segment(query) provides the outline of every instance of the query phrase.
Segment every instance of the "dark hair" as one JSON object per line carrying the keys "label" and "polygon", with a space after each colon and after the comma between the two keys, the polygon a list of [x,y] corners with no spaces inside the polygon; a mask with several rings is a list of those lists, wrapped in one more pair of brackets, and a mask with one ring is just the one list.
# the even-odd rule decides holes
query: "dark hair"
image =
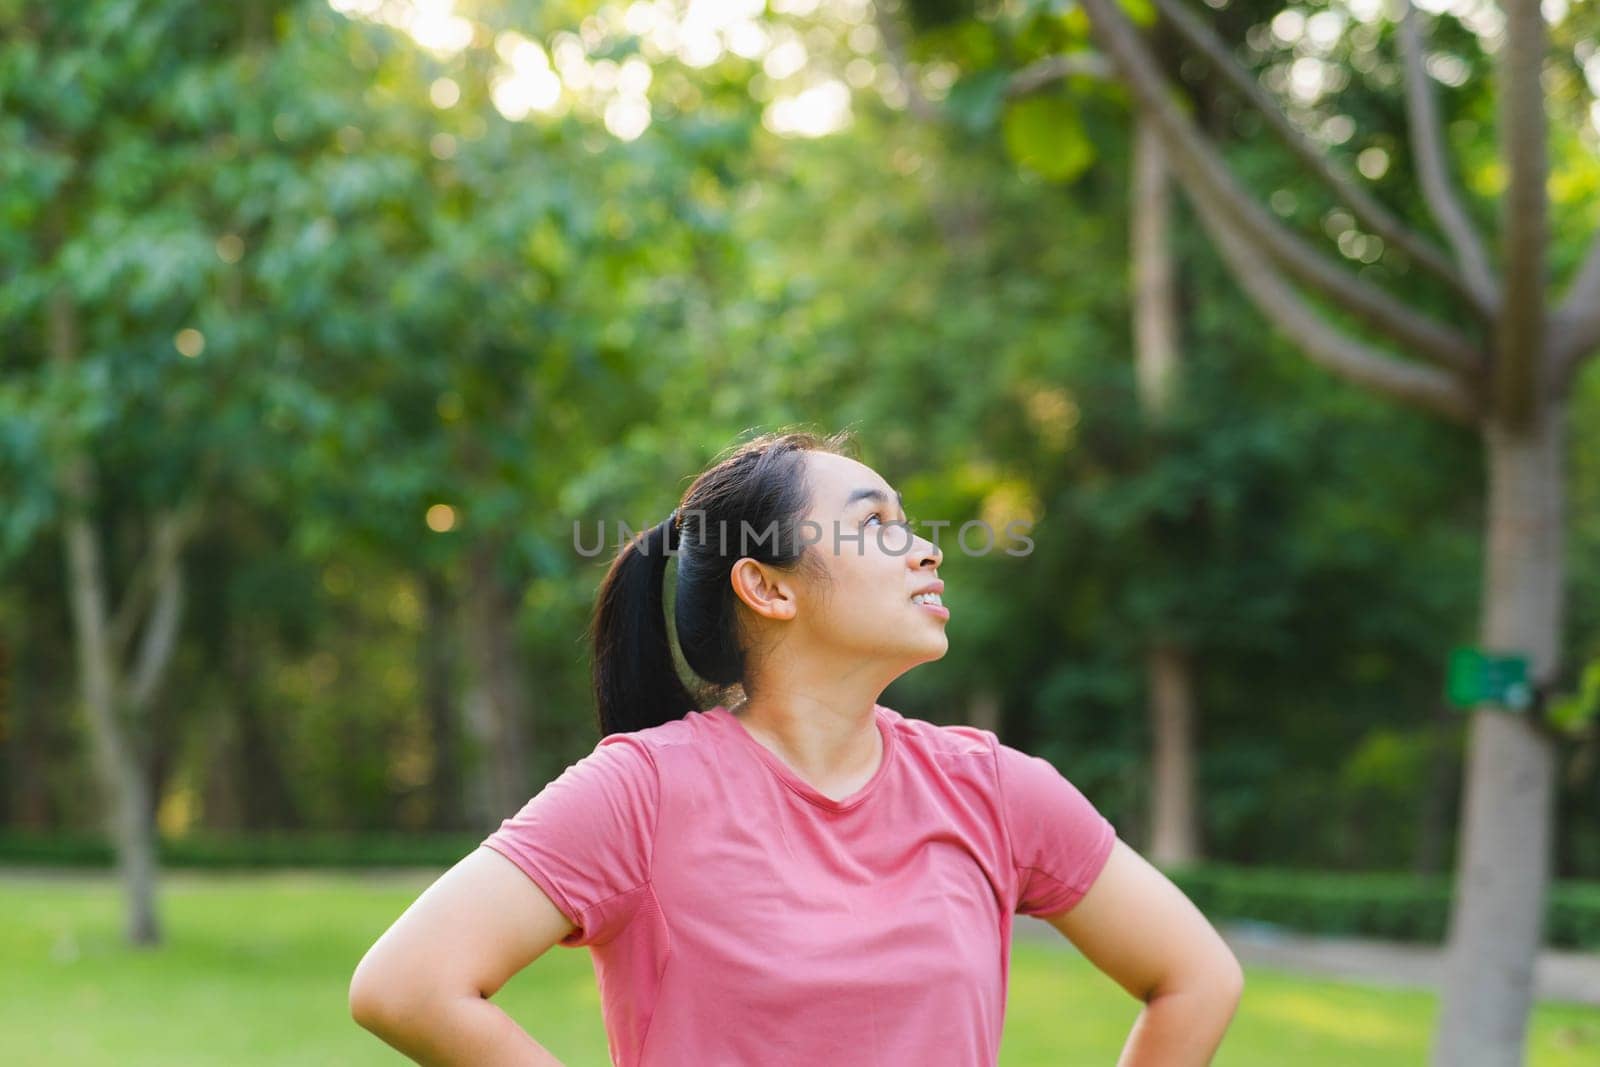
{"label": "dark hair", "polygon": [[[804,568],[813,575],[822,571],[819,561],[797,532],[812,499],[802,453],[813,450],[848,456],[854,449],[849,430],[825,436],[805,431],[769,432],[734,447],[698,476],[678,504],[675,523],[669,520],[631,538],[618,552],[600,586],[590,629],[593,652],[592,677],[601,735],[635,731],[681,718],[704,703],[724,699],[728,690],[745,682],[748,651],[740,630],[730,575],[733,564],[745,556],[785,569]],[[664,608],[664,576],[669,556],[678,560],[673,617],[683,661],[702,682],[686,686],[675,665]]]}

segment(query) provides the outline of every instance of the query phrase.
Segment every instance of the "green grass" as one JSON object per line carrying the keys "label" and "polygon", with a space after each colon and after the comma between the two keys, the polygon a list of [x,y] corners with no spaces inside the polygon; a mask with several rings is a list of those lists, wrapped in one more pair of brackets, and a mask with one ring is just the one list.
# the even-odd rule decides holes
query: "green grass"
{"label": "green grass", "polygon": [[[168,943],[157,952],[135,952],[122,947],[117,889],[106,875],[0,876],[0,1063],[68,1065],[352,1065],[406,1062],[349,1020],[346,1010],[347,981],[362,953],[430,880],[430,875],[255,874],[168,874],[162,883],[162,908]],[[1417,1065],[1425,1062],[1435,1008],[1433,995],[1306,979],[1249,967],[1246,994],[1215,1063],[1220,1067]],[[1140,1006],[1069,947],[1016,943],[1002,1061],[1003,1066],[1113,1064]],[[572,1067],[608,1063],[593,972],[587,951],[559,947],[509,982],[495,1001]],[[1600,1009],[1545,1003],[1534,1014],[1529,1051],[1529,1067],[1572,1067],[1600,1062]]]}

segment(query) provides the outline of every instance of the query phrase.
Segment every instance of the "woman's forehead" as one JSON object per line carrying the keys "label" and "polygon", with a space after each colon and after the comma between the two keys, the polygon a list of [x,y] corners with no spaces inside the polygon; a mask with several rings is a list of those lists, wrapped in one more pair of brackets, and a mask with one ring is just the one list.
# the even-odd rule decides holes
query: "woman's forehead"
{"label": "woman's forehead", "polygon": [[875,491],[893,497],[898,495],[879,474],[860,462],[847,457],[826,453],[813,453],[813,481],[819,506],[830,509],[846,506],[858,491]]}

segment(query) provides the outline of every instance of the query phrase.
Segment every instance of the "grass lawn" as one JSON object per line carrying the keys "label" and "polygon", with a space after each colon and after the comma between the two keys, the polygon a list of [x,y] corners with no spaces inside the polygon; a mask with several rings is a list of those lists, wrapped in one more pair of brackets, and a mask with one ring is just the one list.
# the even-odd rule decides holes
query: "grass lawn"
{"label": "grass lawn", "polygon": [[[132,952],[121,947],[119,899],[109,876],[29,875],[0,872],[0,1062],[11,1067],[30,1065],[297,1065],[393,1064],[407,1062],[351,1022],[346,1011],[347,980],[363,952],[430,880],[430,876],[335,874],[166,875],[161,893],[167,945],[159,952]],[[1220,1067],[1413,1066],[1425,1063],[1435,1005],[1432,994],[1312,980],[1250,967],[1245,996],[1215,1063]],[[1020,942],[1015,947],[1002,1065],[1113,1065],[1140,1006],[1063,942],[1061,948]],[[495,1001],[572,1067],[605,1067],[608,1059],[588,950],[557,947],[506,985]],[[1535,1011],[1528,1061],[1529,1067],[1573,1067],[1600,1062],[1600,1009],[1551,1004]]]}

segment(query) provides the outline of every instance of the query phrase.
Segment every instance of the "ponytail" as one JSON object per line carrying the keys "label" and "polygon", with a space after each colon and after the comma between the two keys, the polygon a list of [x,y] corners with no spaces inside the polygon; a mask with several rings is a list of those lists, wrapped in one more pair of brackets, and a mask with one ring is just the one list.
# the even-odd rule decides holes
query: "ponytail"
{"label": "ponytail", "polygon": [[603,581],[596,607],[593,635],[593,681],[597,702],[597,715],[602,736],[618,732],[630,732],[681,718],[695,706],[695,700],[678,674],[672,654],[664,607],[664,578],[669,555],[678,542],[677,508],[661,523],[628,541],[614,560]]}

